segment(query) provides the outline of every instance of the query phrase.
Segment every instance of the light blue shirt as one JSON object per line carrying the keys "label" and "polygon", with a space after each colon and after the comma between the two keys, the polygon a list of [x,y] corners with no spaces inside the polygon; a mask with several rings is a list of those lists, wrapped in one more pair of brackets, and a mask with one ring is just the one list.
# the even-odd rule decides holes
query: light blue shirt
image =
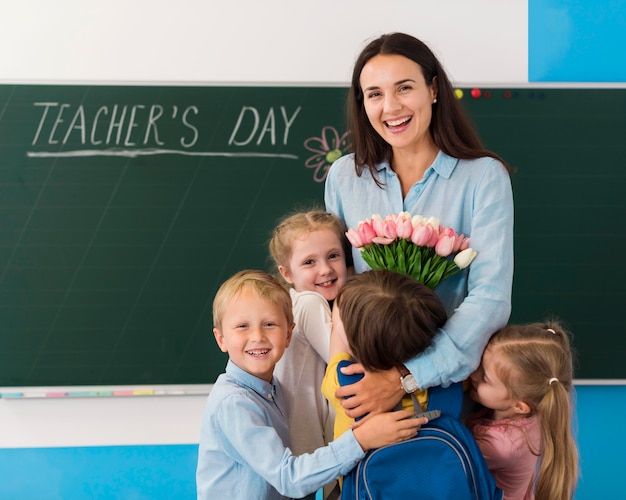
{"label": "light blue shirt", "polygon": [[[404,200],[399,178],[386,162],[378,166],[378,178],[384,185],[382,189],[377,186],[367,168],[360,177],[355,174],[354,154],[343,156],[333,164],[329,171],[325,187],[326,209],[341,218],[348,228],[356,228],[359,222],[377,213],[383,217],[405,211],[418,215],[438,217],[441,224],[470,237],[470,246],[479,253],[469,267],[441,283],[435,290],[445,306],[449,316],[448,321],[435,337],[431,346],[423,353],[406,363],[422,389],[465,380],[478,365],[487,342],[492,334],[507,323],[510,315],[513,272],[513,197],[509,175],[501,163],[489,157],[472,160],[459,160],[440,151],[420,181],[413,185]],[[355,272],[360,273],[368,268],[357,249],[353,249]]]}
{"label": "light blue shirt", "polygon": [[196,477],[197,498],[203,500],[231,499],[236,500],[301,498],[351,470],[365,456],[352,431],[347,432],[329,445],[309,454],[294,456],[288,447],[289,436],[280,387],[277,383],[270,384],[244,371],[229,360],[225,374],[220,374],[209,395],[202,421]]}

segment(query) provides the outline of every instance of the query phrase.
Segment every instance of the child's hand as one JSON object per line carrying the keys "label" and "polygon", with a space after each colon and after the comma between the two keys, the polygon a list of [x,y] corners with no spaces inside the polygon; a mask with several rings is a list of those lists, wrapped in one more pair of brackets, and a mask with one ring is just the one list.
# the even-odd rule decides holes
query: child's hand
{"label": "child's hand", "polygon": [[354,435],[364,451],[407,440],[417,435],[419,428],[428,422],[428,418],[411,418],[416,414],[412,411],[404,410],[400,410],[373,415],[359,426],[353,429]]}

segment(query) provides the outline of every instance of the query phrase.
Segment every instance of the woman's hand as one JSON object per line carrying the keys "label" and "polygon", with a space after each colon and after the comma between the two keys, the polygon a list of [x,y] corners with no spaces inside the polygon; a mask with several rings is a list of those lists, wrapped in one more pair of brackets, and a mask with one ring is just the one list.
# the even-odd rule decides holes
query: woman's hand
{"label": "woman's hand", "polygon": [[400,376],[398,370],[394,368],[386,371],[374,372],[368,372],[364,370],[361,364],[356,363],[341,369],[343,374],[350,375],[364,372],[364,377],[358,383],[340,387],[335,394],[340,401],[348,417],[353,418],[358,418],[368,414],[365,419],[355,423],[355,428],[375,414],[392,410],[401,400],[405,393],[400,384]]}

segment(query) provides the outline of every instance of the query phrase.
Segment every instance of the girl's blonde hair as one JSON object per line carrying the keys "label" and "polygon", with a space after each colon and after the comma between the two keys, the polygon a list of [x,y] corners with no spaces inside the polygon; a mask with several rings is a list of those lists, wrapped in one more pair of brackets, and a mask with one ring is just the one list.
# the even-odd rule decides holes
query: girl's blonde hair
{"label": "girl's blonde hair", "polygon": [[293,323],[292,301],[289,292],[277,278],[263,271],[255,270],[242,270],[233,275],[221,285],[216,294],[213,303],[213,319],[214,327],[221,329],[224,312],[229,303],[246,287],[250,287],[261,297],[277,305],[283,309],[289,326]]}
{"label": "girl's blonde hair", "polygon": [[287,216],[281,220],[274,230],[269,245],[270,254],[276,267],[280,266],[288,267],[289,261],[293,251],[294,240],[298,239],[311,232],[322,230],[329,230],[335,233],[341,243],[346,260],[350,254],[350,248],[349,243],[345,235],[345,226],[341,220],[333,214],[320,210],[310,210],[297,213]]}
{"label": "girl's blonde hair", "polygon": [[537,500],[567,500],[573,497],[578,477],[578,451],[572,431],[572,421],[573,357],[567,332],[556,321],[523,325],[509,325],[500,330],[491,338],[487,347],[494,355],[498,375],[507,387],[510,395],[513,399],[524,401],[539,418],[541,432],[541,444],[535,494]]}

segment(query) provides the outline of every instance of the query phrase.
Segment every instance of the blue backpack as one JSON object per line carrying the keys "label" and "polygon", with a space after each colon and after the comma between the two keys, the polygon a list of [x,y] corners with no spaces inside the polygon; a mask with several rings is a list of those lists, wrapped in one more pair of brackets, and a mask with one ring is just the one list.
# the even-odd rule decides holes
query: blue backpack
{"label": "blue backpack", "polygon": [[[420,428],[416,437],[403,442],[368,451],[363,460],[343,479],[341,500],[411,499],[454,500],[502,500],[502,490],[497,487],[483,456],[471,432],[459,419],[463,398],[462,383],[456,383],[447,388],[436,387],[428,390],[428,410],[441,410],[441,415]],[[341,381],[345,376],[339,372],[341,385],[354,382]]]}

